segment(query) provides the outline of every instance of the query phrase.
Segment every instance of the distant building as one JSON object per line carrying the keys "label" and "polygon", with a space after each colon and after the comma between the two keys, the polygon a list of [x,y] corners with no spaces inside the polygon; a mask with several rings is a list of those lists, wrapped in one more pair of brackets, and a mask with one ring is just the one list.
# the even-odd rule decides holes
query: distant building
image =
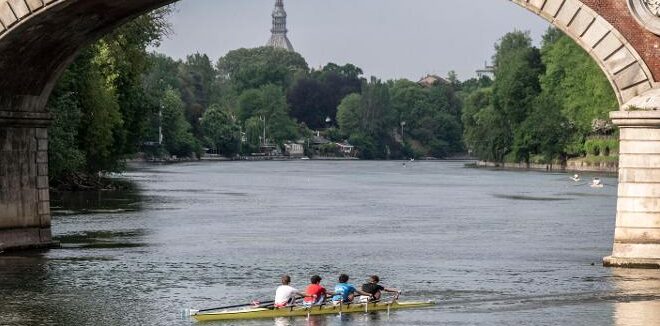
{"label": "distant building", "polygon": [[346,141],[342,142],[344,143],[336,143],[336,144],[338,147],[340,152],[346,156],[351,157],[353,157],[355,154],[355,147]]}
{"label": "distant building", "polygon": [[285,155],[292,157],[300,157],[304,156],[304,146],[301,144],[294,143],[290,144],[285,144]]}
{"label": "distant building", "polygon": [[273,24],[271,31],[272,34],[270,39],[266,45],[275,48],[281,48],[290,51],[294,51],[293,47],[287,36],[288,31],[286,25],[287,14],[284,9],[283,0],[276,0],[275,8],[272,14]]}
{"label": "distant building", "polygon": [[495,75],[495,67],[486,63],[484,63],[484,68],[482,69],[476,70],[477,77],[480,79],[484,77],[488,77],[492,79],[494,79]]}
{"label": "distant building", "polygon": [[432,87],[441,84],[449,84],[449,82],[445,79],[436,75],[433,75],[429,74],[418,81],[418,84],[424,87]]}
{"label": "distant building", "polygon": [[321,136],[319,131],[317,131],[315,135],[312,137],[312,144],[316,146],[320,145],[324,145],[330,143],[331,143],[331,141],[322,136]]}

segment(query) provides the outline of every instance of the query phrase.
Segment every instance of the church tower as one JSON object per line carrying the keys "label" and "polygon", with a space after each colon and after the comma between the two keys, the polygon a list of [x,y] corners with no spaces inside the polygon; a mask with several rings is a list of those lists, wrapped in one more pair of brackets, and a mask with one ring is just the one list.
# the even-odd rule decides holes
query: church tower
{"label": "church tower", "polygon": [[285,49],[289,51],[294,51],[293,47],[287,36],[286,20],[287,16],[286,12],[284,8],[283,0],[276,0],[275,8],[272,14],[273,22],[273,26],[271,31],[272,35],[267,45],[272,47]]}

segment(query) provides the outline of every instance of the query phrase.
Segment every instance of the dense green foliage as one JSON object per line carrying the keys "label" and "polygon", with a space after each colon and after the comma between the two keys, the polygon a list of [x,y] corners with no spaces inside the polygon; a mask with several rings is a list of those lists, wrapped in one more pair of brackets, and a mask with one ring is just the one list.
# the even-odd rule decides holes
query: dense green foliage
{"label": "dense green foliage", "polygon": [[147,47],[158,42],[168,29],[165,17],[168,13],[168,9],[161,9],[139,18],[115,31],[98,42],[84,49],[76,60],[64,74],[53,92],[47,106],[56,118],[50,130],[50,149],[49,154],[51,177],[55,184],[73,174],[81,172],[92,174],[103,171],[117,171],[122,169],[121,159],[127,155],[136,151],[148,127],[149,119],[143,118],[150,113],[150,108],[144,100],[145,95],[141,77],[147,68]]}
{"label": "dense green foliage", "polygon": [[[92,175],[121,170],[123,160],[141,150],[156,156],[196,157],[203,153],[203,148],[227,157],[250,154],[296,142],[305,145],[307,154],[317,133],[336,143],[348,142],[356,147],[358,156],[367,159],[426,157],[444,158],[468,150],[480,158],[493,161],[530,161],[540,158],[547,162],[590,153],[616,151],[615,145],[593,135],[611,132],[611,128],[593,120],[605,119],[617,103],[610,85],[591,58],[559,30],[550,29],[544,37],[541,49],[534,47],[528,33],[515,32],[505,35],[494,48],[495,78],[472,79],[461,82],[452,71],[446,79],[431,75],[426,81],[364,79],[360,67],[330,63],[317,70],[311,69],[300,54],[268,47],[230,51],[214,64],[207,55],[196,53],[181,61],[146,51],[149,46],[157,44],[168,28],[166,20],[167,8],[138,18],[82,51],[79,57],[63,75],[48,104],[55,117],[50,133],[50,167],[54,181],[82,172]],[[315,151],[322,155],[343,155],[335,144],[321,141]]]}
{"label": "dense green foliage", "polygon": [[341,66],[331,63],[324,67],[319,71],[314,71],[309,75],[298,79],[295,83],[289,90],[287,99],[290,104],[292,117],[305,124],[307,127],[316,129],[331,126],[335,124],[338,105],[343,98],[348,95],[354,93],[359,93],[362,86],[362,81],[360,77],[362,74],[362,70],[354,65],[349,64]]}
{"label": "dense green foliage", "polygon": [[607,113],[615,109],[617,102],[611,86],[595,62],[576,44],[559,30],[551,29],[545,34],[541,50],[534,47],[528,34],[516,31],[505,35],[496,46],[495,63],[495,80],[492,86],[473,87],[466,96],[462,120],[464,125],[465,142],[472,153],[482,159],[493,161],[531,162],[533,157],[541,157],[543,162],[564,161],[568,158],[585,154],[585,138],[600,131],[593,129],[594,121],[607,120]]}

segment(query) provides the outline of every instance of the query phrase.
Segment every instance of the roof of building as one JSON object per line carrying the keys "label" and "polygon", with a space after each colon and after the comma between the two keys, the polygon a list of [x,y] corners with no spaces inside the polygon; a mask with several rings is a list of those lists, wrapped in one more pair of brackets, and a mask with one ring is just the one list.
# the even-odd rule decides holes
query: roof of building
{"label": "roof of building", "polygon": [[441,83],[446,84],[450,83],[445,79],[436,75],[433,75],[429,74],[418,81],[418,84],[425,87],[431,87],[437,85]]}

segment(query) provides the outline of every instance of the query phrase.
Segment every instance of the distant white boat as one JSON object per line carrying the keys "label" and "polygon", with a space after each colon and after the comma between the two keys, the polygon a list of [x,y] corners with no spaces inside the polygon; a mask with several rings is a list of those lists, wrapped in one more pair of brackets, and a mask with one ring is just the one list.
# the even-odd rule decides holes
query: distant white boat
{"label": "distant white boat", "polygon": [[310,160],[310,158],[305,156],[306,157],[299,158],[302,160]]}

